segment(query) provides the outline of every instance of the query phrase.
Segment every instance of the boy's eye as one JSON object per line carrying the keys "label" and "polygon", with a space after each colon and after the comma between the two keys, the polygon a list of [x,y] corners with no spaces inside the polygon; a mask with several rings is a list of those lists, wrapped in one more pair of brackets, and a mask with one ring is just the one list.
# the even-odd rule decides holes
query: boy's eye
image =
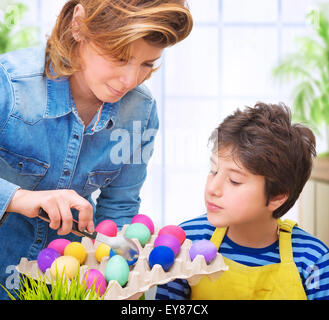
{"label": "boy's eye", "polygon": [[209,173],[213,175],[216,175],[217,173],[218,172],[214,170],[210,170],[210,172]]}
{"label": "boy's eye", "polygon": [[230,182],[234,185],[240,185],[242,184],[238,182],[231,179],[230,178]]}

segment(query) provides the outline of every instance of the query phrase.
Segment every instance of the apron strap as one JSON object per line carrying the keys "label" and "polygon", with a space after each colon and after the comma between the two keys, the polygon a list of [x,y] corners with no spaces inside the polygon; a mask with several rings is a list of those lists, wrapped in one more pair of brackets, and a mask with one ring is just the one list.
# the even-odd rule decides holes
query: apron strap
{"label": "apron strap", "polygon": [[[277,219],[279,236],[279,249],[281,262],[286,263],[293,262],[293,253],[291,239],[291,234],[293,227],[298,224],[295,221],[287,219],[283,221],[281,219]],[[212,242],[216,245],[218,251],[228,228],[216,228],[210,240]]]}
{"label": "apron strap", "polygon": [[291,239],[291,235],[293,227],[298,224],[295,221],[287,219],[283,221],[281,219],[277,219],[278,224],[279,240],[279,247],[281,262],[286,263],[294,262],[293,261],[293,252]]}
{"label": "apron strap", "polygon": [[210,240],[210,241],[216,245],[218,251],[224,237],[226,233],[227,228],[225,227],[223,228],[216,228]]}

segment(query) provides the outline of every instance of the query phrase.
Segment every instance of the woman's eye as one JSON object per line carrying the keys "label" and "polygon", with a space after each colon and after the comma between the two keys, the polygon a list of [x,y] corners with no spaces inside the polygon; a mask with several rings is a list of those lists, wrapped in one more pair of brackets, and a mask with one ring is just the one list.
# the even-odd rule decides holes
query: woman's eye
{"label": "woman's eye", "polygon": [[147,63],[143,64],[143,66],[149,68],[153,68],[154,66],[155,65],[150,63]]}

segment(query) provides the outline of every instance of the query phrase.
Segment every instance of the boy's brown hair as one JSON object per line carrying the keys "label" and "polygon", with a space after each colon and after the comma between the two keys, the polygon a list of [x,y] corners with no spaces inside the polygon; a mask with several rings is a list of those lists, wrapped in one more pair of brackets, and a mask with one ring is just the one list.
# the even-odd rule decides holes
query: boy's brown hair
{"label": "boy's brown hair", "polygon": [[209,140],[214,144],[213,149],[215,152],[223,147],[232,147],[233,158],[238,159],[243,166],[252,173],[257,175],[261,175],[265,177],[265,193],[267,200],[266,206],[269,200],[274,197],[281,194],[288,194],[288,198],[286,202],[273,212],[273,217],[278,218],[285,214],[295,203],[311,173],[312,167],[312,158],[316,156],[316,143],[314,135],[310,129],[300,124],[291,124],[291,113],[289,108],[283,104],[267,104],[259,102],[253,107],[248,107],[243,111],[237,110],[231,115],[225,118],[223,122],[213,132]]}

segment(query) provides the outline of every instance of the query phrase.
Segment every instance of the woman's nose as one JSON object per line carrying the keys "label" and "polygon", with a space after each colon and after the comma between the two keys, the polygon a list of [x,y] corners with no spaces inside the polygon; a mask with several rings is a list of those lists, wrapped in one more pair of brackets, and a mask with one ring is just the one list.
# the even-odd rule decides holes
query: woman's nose
{"label": "woman's nose", "polygon": [[135,88],[138,84],[138,79],[139,71],[137,67],[136,66],[128,65],[127,68],[124,68],[123,72],[120,78],[120,80],[126,90],[131,90]]}

